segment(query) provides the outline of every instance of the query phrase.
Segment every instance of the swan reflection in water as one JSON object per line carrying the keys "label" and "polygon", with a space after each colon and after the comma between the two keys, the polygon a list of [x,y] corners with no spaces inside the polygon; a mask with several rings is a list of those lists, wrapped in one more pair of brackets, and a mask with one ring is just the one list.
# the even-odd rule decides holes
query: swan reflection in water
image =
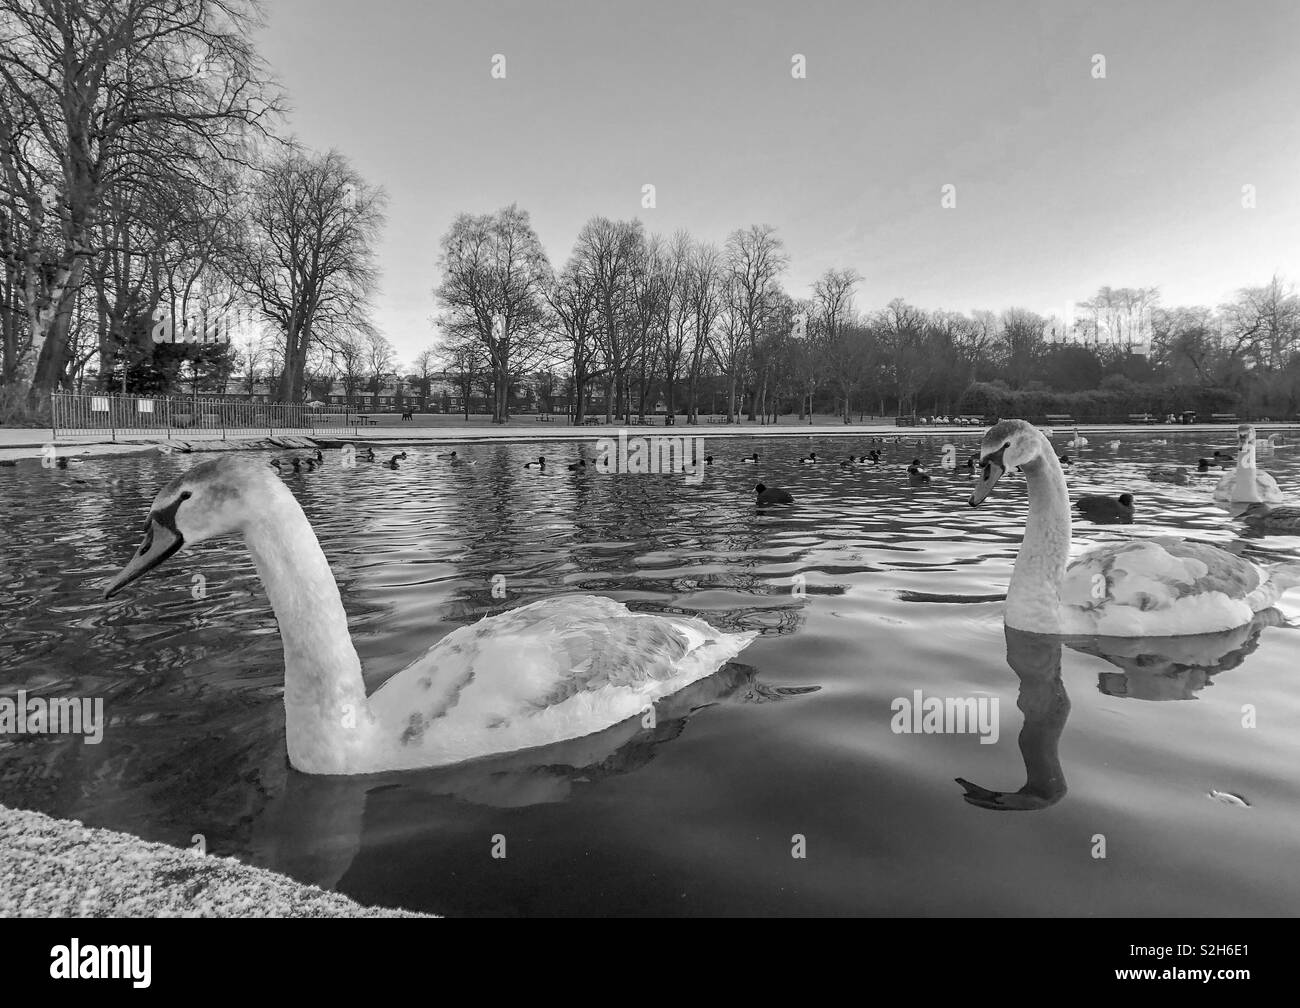
{"label": "swan reflection in water", "polygon": [[[327,889],[335,889],[363,845],[363,835],[375,828],[364,823],[368,796],[398,788],[423,795],[449,797],[472,805],[502,809],[561,802],[570,798],[575,786],[630,772],[652,761],[659,746],[680,736],[693,713],[718,703],[770,703],[813,692],[820,686],[773,686],[759,680],[751,667],[729,662],[717,672],[656,703],[653,720],[634,717],[597,733],[543,747],[481,759],[447,767],[356,776],[305,775],[289,768],[282,792],[270,802],[255,829],[252,844],[253,863]],[[397,828],[418,833],[431,828],[429,823],[404,819]]]}
{"label": "swan reflection in water", "polygon": [[1123,671],[1099,673],[1098,692],[1119,698],[1156,701],[1193,699],[1218,673],[1237,668],[1258,647],[1260,635],[1265,626],[1295,629],[1276,608],[1257,613],[1251,622],[1229,631],[1193,636],[1136,638],[1100,637],[1073,638],[1033,633],[1005,627],[1008,663],[1021,681],[1016,705],[1025,717],[1018,741],[1026,773],[1026,783],[1014,792],[992,790],[960,777],[955,780],[964,788],[963,800],[978,807],[996,811],[1025,811],[1049,808],[1066,795],[1067,786],[1059,755],[1059,743],[1071,706],[1061,675],[1062,647],[1105,659]]}

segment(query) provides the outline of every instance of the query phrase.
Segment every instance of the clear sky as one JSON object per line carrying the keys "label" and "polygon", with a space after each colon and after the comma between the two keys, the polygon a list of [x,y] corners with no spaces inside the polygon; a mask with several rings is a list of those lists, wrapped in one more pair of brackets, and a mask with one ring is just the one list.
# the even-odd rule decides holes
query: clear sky
{"label": "clear sky", "polygon": [[[1213,304],[1276,273],[1300,282],[1300,4],[1293,0],[1077,0],[1073,2],[774,0],[267,0],[268,27],[258,43],[293,102],[287,129],[312,148],[337,148],[391,195],[377,321],[406,362],[431,341],[437,241],[459,211],[487,212],[515,201],[528,210],[554,265],[561,265],[589,216],[638,217],[666,236],[679,227],[720,244],[734,228],[760,222],[777,226],[792,259],[785,287],[798,298],[827,266],[853,266],[864,276],[857,307],[870,309],[898,296],[926,308],[999,310],[1014,305],[1057,314],[1102,286],[1160,286],[1165,304]],[[657,187],[657,208],[641,209],[641,185]],[[807,79],[791,78],[791,56],[806,56]],[[956,186],[956,208],[941,208],[941,186]],[[492,56],[506,56],[506,79],[491,78]],[[1257,207],[1242,208],[1242,186],[1255,186]],[[1104,55],[1106,79],[1093,78],[1093,54]]]}

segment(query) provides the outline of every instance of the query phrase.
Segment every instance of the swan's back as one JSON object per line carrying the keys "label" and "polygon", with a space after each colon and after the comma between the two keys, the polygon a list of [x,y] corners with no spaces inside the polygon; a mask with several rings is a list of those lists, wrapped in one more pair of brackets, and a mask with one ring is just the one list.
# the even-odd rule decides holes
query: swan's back
{"label": "swan's back", "polygon": [[1210,545],[1165,537],[1105,544],[1090,549],[1068,566],[1061,589],[1062,633],[1126,636],[1170,636],[1227,630],[1249,621],[1254,613],[1248,597],[1260,587],[1263,579],[1258,568],[1249,561]]}
{"label": "swan's back", "polygon": [[723,634],[697,618],[633,613],[620,603],[604,597],[569,595],[542,600],[454,630],[415,663],[382,685],[370,699],[371,710],[390,739],[389,768],[450,763],[485,755],[539,746],[596,732],[643,712],[648,705],[710,674],[741,651],[757,634]]}

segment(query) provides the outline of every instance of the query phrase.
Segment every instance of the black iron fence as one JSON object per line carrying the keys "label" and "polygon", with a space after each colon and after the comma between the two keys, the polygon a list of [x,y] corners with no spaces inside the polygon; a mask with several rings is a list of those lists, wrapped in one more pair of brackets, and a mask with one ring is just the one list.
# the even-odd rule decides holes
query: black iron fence
{"label": "black iron fence", "polygon": [[227,431],[302,432],[324,427],[338,428],[356,425],[357,414],[341,406],[270,403],[213,398],[170,396],[141,396],[65,392],[52,395],[52,433],[102,430],[113,433],[158,432],[175,438],[198,431],[220,433],[223,437]]}

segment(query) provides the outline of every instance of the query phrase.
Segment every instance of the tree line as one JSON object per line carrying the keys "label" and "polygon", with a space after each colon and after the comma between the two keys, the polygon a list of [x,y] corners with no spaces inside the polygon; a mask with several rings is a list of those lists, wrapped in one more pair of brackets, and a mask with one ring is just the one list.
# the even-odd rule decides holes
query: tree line
{"label": "tree line", "polygon": [[445,369],[466,384],[482,380],[492,391],[493,420],[507,419],[512,387],[527,377],[535,388],[562,389],[579,421],[593,411],[625,421],[661,408],[694,422],[720,389],[727,421],[774,422],[779,415],[830,412],[848,422],[856,415],[1036,415],[1059,411],[1084,419],[1119,419],[1132,412],[1232,411],[1293,417],[1300,406],[1300,299],[1280,277],[1241,291],[1217,307],[1165,307],[1156,288],[1104,288],[1056,316],[1013,307],[1001,312],[925,310],[897,298],[876,309],[857,308],[863,279],[853,267],[827,269],[801,298],[782,287],[790,261],[777,229],[763,223],[735,229],[720,246],[679,231],[668,237],[649,233],[641,221],[593,217],[580,228],[567,261],[553,268],[524,210],[512,205],[490,215],[461,214],[442,237],[435,292],[439,338],[433,350]]}
{"label": "tree line", "polygon": [[751,223],[714,242],[688,234],[656,235],[641,221],[593,217],[580,227],[567,257],[552,263],[522,207],[458,215],[442,235],[434,268],[435,342],[405,365],[373,322],[387,197],[338,151],[313,152],[285,133],[285,99],[249,40],[261,17],[254,0],[0,0],[0,420],[37,423],[57,389],[197,392],[268,383],[274,400],[299,403],[342,386],[348,396],[401,384],[427,403],[436,386],[455,388],[465,410],[477,395],[498,423],[523,404],[567,402],[574,415],[624,419],[656,411],[695,420],[717,400],[727,421],[829,412],[849,421],[854,415],[1065,412],[1083,417],[1190,409],[1294,416],[1300,384],[1300,303],[1278,276],[1214,306],[1165,307],[1156,288],[1103,288],[1056,318],[1021,308],[966,313],[925,309],[897,299],[863,308],[865,279],[849,265],[826,270],[805,292],[788,290],[789,256],[775,227]]}

